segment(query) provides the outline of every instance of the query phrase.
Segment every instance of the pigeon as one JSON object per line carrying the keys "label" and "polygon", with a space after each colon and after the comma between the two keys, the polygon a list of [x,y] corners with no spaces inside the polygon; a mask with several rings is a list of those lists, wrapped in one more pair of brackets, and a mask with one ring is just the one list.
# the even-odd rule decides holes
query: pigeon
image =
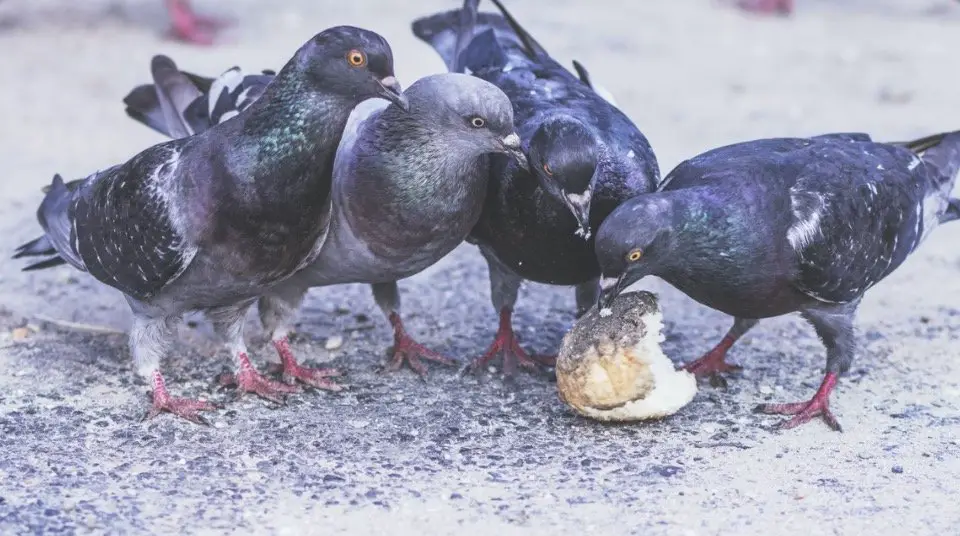
{"label": "pigeon", "polygon": [[685,368],[701,376],[732,369],[725,359],[726,351],[761,319],[797,312],[811,324],[827,349],[827,366],[821,386],[809,401],[791,404],[769,404],[758,407],[761,412],[794,416],[779,425],[789,429],[819,417],[838,432],[842,428],[829,409],[829,397],[841,374],[849,370],[855,353],[854,318],[863,294],[902,264],[937,225],[960,218],[960,204],[950,196],[960,168],[960,130],[907,142],[881,143],[862,133],[837,133],[808,138],[761,139],[717,148],[679,164],[664,180],[657,192],[638,196],[618,207],[597,231],[596,252],[602,271],[600,307],[608,307],[612,298],[647,274],[662,278],[698,302],[735,317],[732,328],[715,348]]}
{"label": "pigeon", "polygon": [[[464,240],[479,218],[490,177],[488,153],[507,153],[525,168],[527,163],[514,127],[512,106],[507,96],[493,84],[464,74],[447,73],[420,78],[403,93],[409,102],[409,114],[378,99],[361,104],[352,114],[338,149],[334,167],[331,229],[315,261],[275,287],[259,301],[260,319],[281,357],[292,362],[289,338],[295,313],[309,287],[363,282],[372,285],[374,298],[394,329],[393,356],[387,368],[396,370],[405,362],[422,375],[427,371],[422,359],[454,365],[452,360],[419,344],[407,334],[401,319],[397,281],[416,274],[438,261]],[[171,63],[169,67],[183,76],[176,78],[183,87],[156,79],[156,84],[136,87],[125,100],[128,115],[167,136],[179,135],[165,120],[158,95],[186,95],[178,104],[192,131],[201,131],[251,105],[271,78],[270,73],[246,75],[234,66],[215,80],[180,71]],[[311,380],[308,376],[301,377],[288,370],[289,379]]]}
{"label": "pigeon", "polygon": [[489,266],[492,303],[501,317],[497,335],[486,353],[472,362],[474,372],[502,353],[504,374],[511,376],[519,366],[533,370],[538,362],[550,365],[552,357],[531,357],[521,348],[512,326],[512,314],[522,280],[576,287],[578,317],[597,301],[599,269],[593,251],[592,232],[618,204],[636,195],[653,190],[661,176],[650,144],[629,118],[595,91],[585,67],[576,63],[583,80],[560,65],[525,31],[497,0],[493,0],[503,15],[477,12],[478,0],[466,0],[463,8],[414,20],[411,31],[438,52],[451,72],[467,72],[497,85],[510,97],[514,108],[514,120],[531,164],[529,171],[499,155],[492,157],[492,175],[484,209],[468,240],[478,245]]}
{"label": "pigeon", "polygon": [[406,106],[394,74],[391,48],[382,36],[364,29],[342,26],[325,30],[303,45],[264,91],[262,97],[238,115],[199,134],[155,145],[124,163],[102,170],[68,186],[59,175],[55,176],[37,212],[45,236],[21,246],[16,256],[48,256],[25,270],[50,266],[55,257],[123,292],[134,314],[129,343],[137,372],[152,382],[153,402],[148,418],[167,411],[196,423],[206,421],[198,412],[215,408],[209,402],[171,397],[159,366],[177,319],[190,310],[205,312],[235,358],[239,389],[276,401],[297,388],[265,378],[251,364],[242,334],[244,314],[265,290],[296,272],[316,257],[328,231],[333,163],[337,145],[353,108],[366,99],[381,97]]}

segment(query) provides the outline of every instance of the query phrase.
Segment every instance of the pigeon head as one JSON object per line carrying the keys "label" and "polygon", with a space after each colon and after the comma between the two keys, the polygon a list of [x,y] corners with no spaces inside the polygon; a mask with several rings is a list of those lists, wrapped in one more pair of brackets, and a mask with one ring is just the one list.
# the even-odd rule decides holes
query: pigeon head
{"label": "pigeon head", "polygon": [[408,88],[405,94],[410,101],[411,109],[409,117],[417,117],[430,125],[444,125],[449,133],[449,143],[463,151],[474,152],[476,156],[489,153],[507,154],[514,158],[522,168],[528,169],[527,159],[521,148],[520,139],[514,128],[512,104],[504,92],[491,83],[469,75],[453,73],[442,73],[421,78]]}
{"label": "pigeon head", "polygon": [[542,188],[553,197],[564,203],[576,219],[578,224],[577,234],[588,240],[590,236],[590,210],[593,188],[600,174],[600,148],[598,142],[585,126],[579,121],[570,117],[558,117],[542,123],[531,138],[528,151],[532,170]]}
{"label": "pigeon head", "polygon": [[611,301],[633,283],[648,275],[658,275],[671,255],[673,244],[673,208],[669,201],[658,194],[643,194],[622,204],[605,219],[598,231],[595,244],[595,252],[601,271],[601,293],[598,305],[600,309],[608,307]]}
{"label": "pigeon head", "polygon": [[372,31],[349,26],[337,26],[321,32],[300,49],[295,60],[297,67],[312,82],[322,86],[324,90],[339,94],[358,103],[364,100],[377,97],[389,100],[404,110],[408,110],[408,103],[395,76],[392,51],[385,38]]}

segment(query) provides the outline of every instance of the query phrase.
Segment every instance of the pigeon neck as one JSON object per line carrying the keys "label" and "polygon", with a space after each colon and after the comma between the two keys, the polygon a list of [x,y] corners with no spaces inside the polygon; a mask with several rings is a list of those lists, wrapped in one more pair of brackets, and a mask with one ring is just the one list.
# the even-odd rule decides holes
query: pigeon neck
{"label": "pigeon neck", "polygon": [[[351,226],[368,234],[390,229],[394,240],[409,246],[421,240],[433,240],[438,228],[445,228],[445,234],[462,238],[479,218],[487,178],[485,157],[457,151],[456,143],[438,136],[429,126],[388,114],[386,110],[356,144],[351,176],[362,179],[338,183],[338,202],[349,206]],[[378,213],[377,230],[367,229],[369,217],[369,213]]]}
{"label": "pigeon neck", "polygon": [[729,229],[731,220],[736,217],[727,204],[718,202],[705,191],[697,189],[686,189],[654,195],[665,195],[669,200],[672,206],[670,255],[664,255],[663,273],[657,274],[669,282],[682,286],[688,282],[697,282],[696,274],[719,272],[725,273],[727,269],[738,270],[737,260],[742,257],[740,249],[743,245],[743,237],[747,231],[732,234]]}
{"label": "pigeon neck", "polygon": [[397,201],[418,204],[428,203],[433,199],[447,203],[456,203],[459,198],[473,194],[475,190],[485,188],[485,174],[478,172],[481,165],[482,155],[460,149],[457,141],[438,134],[435,126],[414,120],[394,106],[389,106],[377,119],[371,130],[373,135],[368,137],[369,142],[360,144],[358,163],[364,175],[382,177],[378,187],[396,197]]}

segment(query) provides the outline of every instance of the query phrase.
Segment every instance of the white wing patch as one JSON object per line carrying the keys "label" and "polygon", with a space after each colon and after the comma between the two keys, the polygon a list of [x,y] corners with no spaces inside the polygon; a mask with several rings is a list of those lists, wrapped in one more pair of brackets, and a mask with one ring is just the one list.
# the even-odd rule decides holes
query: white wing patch
{"label": "white wing patch", "polygon": [[208,96],[208,117],[213,117],[214,108],[218,100],[224,89],[231,94],[242,82],[245,75],[239,67],[234,67],[226,71],[212,82]]}
{"label": "white wing patch", "polygon": [[614,107],[618,106],[611,92],[605,88],[599,85],[594,84],[594,91],[605,100]]}
{"label": "white wing patch", "polygon": [[923,197],[922,206],[917,208],[923,212],[918,217],[918,221],[922,218],[923,226],[922,231],[917,242],[917,245],[927,237],[931,231],[939,225],[941,217],[947,207],[948,203],[946,198],[940,191],[935,191]]}
{"label": "white wing patch", "polygon": [[921,161],[916,155],[914,155],[909,165],[908,166],[908,170],[912,171],[913,170],[918,166],[920,165]]}
{"label": "white wing patch", "polygon": [[824,200],[821,194],[801,191],[794,187],[791,191],[791,208],[795,222],[788,230],[787,237],[791,245],[796,251],[800,251],[812,242],[822,231],[820,225],[822,212],[824,208]]}
{"label": "white wing patch", "polygon": [[[152,177],[148,181],[151,196],[164,210],[169,219],[173,232],[177,234],[182,241],[178,253],[182,262],[181,267],[169,280],[172,281],[179,277],[187,268],[198,251],[197,247],[189,246],[186,242],[186,237],[189,236],[188,229],[190,224],[185,218],[186,211],[174,206],[173,187],[170,183],[179,166],[180,150],[168,147],[169,157],[163,165],[157,166]],[[164,176],[160,175],[161,171],[165,171]]]}

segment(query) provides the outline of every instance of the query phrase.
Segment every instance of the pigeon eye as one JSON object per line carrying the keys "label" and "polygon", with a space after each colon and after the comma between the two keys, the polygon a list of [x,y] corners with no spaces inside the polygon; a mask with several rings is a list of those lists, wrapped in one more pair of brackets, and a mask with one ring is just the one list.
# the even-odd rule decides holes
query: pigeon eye
{"label": "pigeon eye", "polygon": [[547,176],[551,177],[553,176],[553,172],[549,167],[547,163],[544,163],[542,167],[544,171]]}
{"label": "pigeon eye", "polygon": [[346,57],[351,66],[357,67],[361,67],[365,65],[367,60],[365,54],[361,51],[354,49],[347,53]]}
{"label": "pigeon eye", "polygon": [[626,257],[627,261],[631,262],[635,262],[639,260],[642,256],[642,252],[639,248],[631,250]]}
{"label": "pigeon eye", "polygon": [[486,123],[484,119],[478,116],[475,116],[470,119],[470,123],[473,127],[478,128],[482,128],[484,127]]}

